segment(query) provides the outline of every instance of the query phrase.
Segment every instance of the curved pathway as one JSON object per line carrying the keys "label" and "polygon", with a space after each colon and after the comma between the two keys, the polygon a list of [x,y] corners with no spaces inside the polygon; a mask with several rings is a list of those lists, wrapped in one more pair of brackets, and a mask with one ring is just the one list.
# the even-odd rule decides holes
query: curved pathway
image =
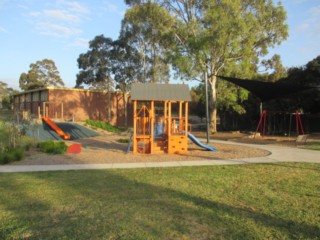
{"label": "curved pathway", "polygon": [[138,168],[161,167],[170,167],[193,166],[227,165],[242,164],[264,163],[285,162],[301,162],[320,163],[320,151],[308,150],[304,149],[287,147],[274,145],[267,145],[247,144],[225,141],[212,140],[211,143],[217,142],[225,144],[232,144],[255,147],[269,151],[272,154],[262,157],[238,159],[233,159],[232,161],[226,160],[211,160],[189,161],[156,162],[136,163],[120,163],[98,164],[78,164],[56,165],[6,165],[0,166],[0,172],[4,173],[7,172],[30,172],[73,170],[96,169],[106,169],[129,168]]}

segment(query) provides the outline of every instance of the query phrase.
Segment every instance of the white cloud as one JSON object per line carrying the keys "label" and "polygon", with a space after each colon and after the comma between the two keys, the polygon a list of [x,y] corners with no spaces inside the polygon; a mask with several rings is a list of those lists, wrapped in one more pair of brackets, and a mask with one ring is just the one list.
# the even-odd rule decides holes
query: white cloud
{"label": "white cloud", "polygon": [[82,48],[88,48],[89,46],[89,41],[90,41],[89,39],[81,38],[77,38],[74,42],[73,46],[79,47]]}
{"label": "white cloud", "polygon": [[72,14],[65,12],[67,11],[59,10],[44,10],[43,13],[46,17],[53,19],[65,21],[69,22],[78,23],[80,22],[80,20],[79,16]]}
{"label": "white cloud", "polygon": [[32,11],[28,13],[29,16],[34,17],[38,17],[42,15],[42,13],[38,11]]}
{"label": "white cloud", "polygon": [[68,10],[76,13],[85,14],[89,14],[90,12],[89,8],[86,7],[82,5],[78,2],[75,1],[71,2],[62,0],[57,2],[59,3],[57,4],[68,6]]}
{"label": "white cloud", "polygon": [[108,2],[104,2],[104,8],[107,12],[114,13],[121,16],[124,16],[125,12],[124,10],[120,10],[118,6],[112,3]]}
{"label": "white cloud", "polygon": [[80,29],[76,28],[70,27],[63,25],[48,23],[39,23],[37,26],[37,28],[38,32],[42,35],[46,35],[61,38],[68,38],[72,36],[78,35],[82,32]]}
{"label": "white cloud", "polygon": [[29,11],[28,15],[38,34],[51,36],[59,38],[68,38],[77,36],[81,34],[82,32],[80,24],[84,19],[88,20],[88,17],[90,13],[89,9],[78,2],[74,1],[58,0],[52,4],[48,5],[47,4],[45,9],[34,11]]}
{"label": "white cloud", "polygon": [[302,33],[304,33],[312,35],[318,35],[320,30],[319,24],[320,20],[320,4],[319,6],[313,7],[307,10],[308,18],[307,18],[297,26],[297,30]]}

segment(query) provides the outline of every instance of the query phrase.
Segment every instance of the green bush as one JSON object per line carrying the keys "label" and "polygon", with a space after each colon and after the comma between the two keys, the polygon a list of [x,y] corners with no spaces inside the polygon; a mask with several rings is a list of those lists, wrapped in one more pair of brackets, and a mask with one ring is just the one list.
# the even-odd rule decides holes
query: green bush
{"label": "green bush", "polygon": [[121,138],[117,140],[118,142],[123,143],[129,143],[130,141],[130,139],[128,138],[123,139],[125,138],[123,138]]}
{"label": "green bush", "polygon": [[118,127],[114,126],[109,123],[104,122],[102,121],[86,120],[85,121],[86,124],[91,126],[92,127],[100,128],[109,132],[118,133],[122,132],[121,131]]}
{"label": "green bush", "polygon": [[62,141],[55,142],[52,140],[48,140],[50,141],[47,141],[39,143],[39,147],[41,151],[52,154],[61,154],[65,153],[67,149],[67,145]]}
{"label": "green bush", "polygon": [[21,139],[20,144],[19,144],[21,148],[25,149],[27,151],[31,149],[32,148],[36,147],[38,143],[37,140],[34,139],[28,136],[22,136]]}
{"label": "green bush", "polygon": [[13,149],[0,152],[0,164],[6,164],[14,161],[18,161],[22,160],[24,154],[24,150],[20,148],[15,148],[17,149]]}

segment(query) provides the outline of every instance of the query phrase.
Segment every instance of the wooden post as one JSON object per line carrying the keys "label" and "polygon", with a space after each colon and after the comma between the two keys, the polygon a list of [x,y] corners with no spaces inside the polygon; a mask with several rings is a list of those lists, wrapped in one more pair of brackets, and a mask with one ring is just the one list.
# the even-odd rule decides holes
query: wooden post
{"label": "wooden post", "polygon": [[183,108],[183,102],[181,101],[179,101],[179,127],[178,131],[179,129],[179,134],[182,130],[182,125],[183,127],[182,122]]}
{"label": "wooden post", "polygon": [[152,153],[153,149],[154,133],[154,124],[155,120],[154,117],[155,119],[154,110],[154,101],[151,101],[151,108],[149,113],[150,125],[151,123],[150,129],[151,133],[150,134],[150,153]]}
{"label": "wooden post", "polygon": [[135,99],[133,102],[133,153],[137,153],[137,141],[136,136],[137,128],[136,130],[137,120],[137,102]]}
{"label": "wooden post", "polygon": [[167,108],[167,101],[164,101],[164,120],[165,124],[163,133],[169,134],[168,133],[168,123]]}
{"label": "wooden post", "polygon": [[48,110],[49,111],[48,107],[45,107],[46,117],[50,117],[49,116]]}
{"label": "wooden post", "polygon": [[38,108],[38,118],[41,119],[41,109],[39,105]]}
{"label": "wooden post", "polygon": [[187,137],[188,131],[188,102],[185,102],[185,134]]}
{"label": "wooden post", "polygon": [[172,136],[171,135],[171,124],[172,126],[171,121],[171,101],[169,101],[168,104],[168,137]]}
{"label": "wooden post", "polygon": [[65,119],[64,118],[64,106],[62,102],[61,104],[61,120]]}
{"label": "wooden post", "polygon": [[46,114],[46,104],[47,103],[43,102],[43,117],[47,117]]}

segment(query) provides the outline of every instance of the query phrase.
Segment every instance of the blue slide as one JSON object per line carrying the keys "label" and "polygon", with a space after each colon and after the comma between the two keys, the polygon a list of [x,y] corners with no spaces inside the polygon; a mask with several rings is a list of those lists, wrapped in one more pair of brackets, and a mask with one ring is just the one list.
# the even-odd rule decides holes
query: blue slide
{"label": "blue slide", "polygon": [[188,138],[190,139],[198,146],[205,149],[216,152],[218,151],[217,149],[211,146],[205,145],[200,142],[195,136],[190,133],[188,133]]}

